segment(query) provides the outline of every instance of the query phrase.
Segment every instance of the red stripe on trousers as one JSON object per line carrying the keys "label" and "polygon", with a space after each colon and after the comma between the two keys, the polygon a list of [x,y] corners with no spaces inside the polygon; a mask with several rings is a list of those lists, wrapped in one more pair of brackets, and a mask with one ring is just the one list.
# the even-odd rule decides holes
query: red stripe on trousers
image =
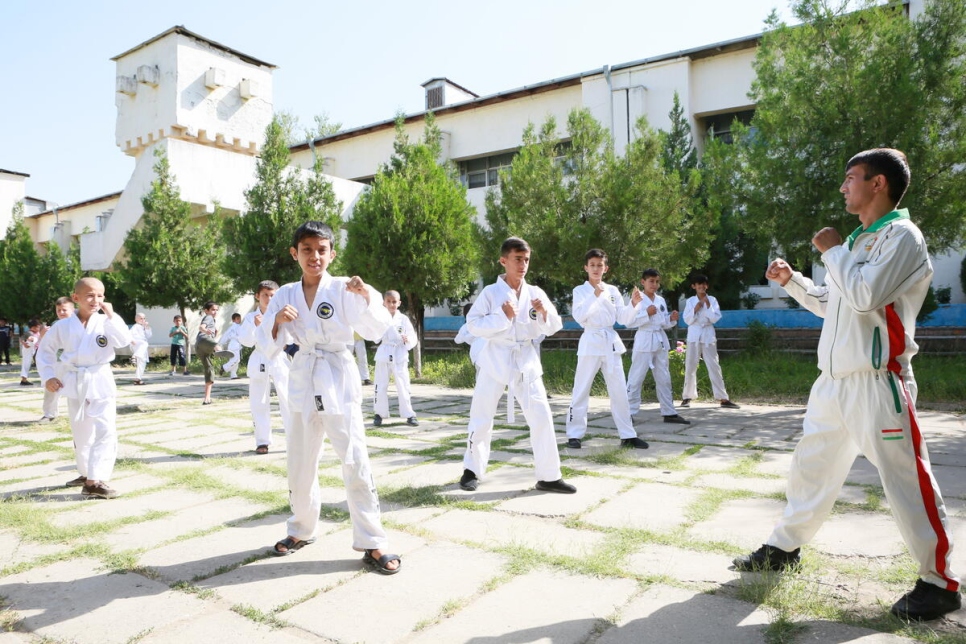
{"label": "red stripe on trousers", "polygon": [[905,352],[905,338],[904,327],[900,318],[896,312],[893,304],[889,303],[885,308],[889,345],[889,357],[887,365],[887,369],[897,375],[901,373],[901,368],[898,362],[897,358]]}
{"label": "red stripe on trousers", "polygon": [[931,480],[921,456],[921,449],[922,437],[913,405],[910,400],[903,378],[899,378],[900,385],[907,403],[916,462],[917,475],[924,506],[930,525],[937,536],[937,543],[935,555],[937,572],[946,582],[946,590],[958,592],[959,584],[947,576],[947,558],[950,547],[948,535],[939,516],[936,500]]}

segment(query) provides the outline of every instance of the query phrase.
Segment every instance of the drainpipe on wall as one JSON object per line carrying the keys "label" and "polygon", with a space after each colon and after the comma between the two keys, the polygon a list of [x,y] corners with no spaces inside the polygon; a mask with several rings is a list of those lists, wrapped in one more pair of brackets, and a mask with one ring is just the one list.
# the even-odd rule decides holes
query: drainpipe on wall
{"label": "drainpipe on wall", "polygon": [[613,111],[614,107],[613,100],[613,93],[611,73],[611,67],[608,65],[604,65],[603,72],[608,87],[609,109],[610,109],[609,116],[609,126],[612,142],[614,141],[614,118]]}

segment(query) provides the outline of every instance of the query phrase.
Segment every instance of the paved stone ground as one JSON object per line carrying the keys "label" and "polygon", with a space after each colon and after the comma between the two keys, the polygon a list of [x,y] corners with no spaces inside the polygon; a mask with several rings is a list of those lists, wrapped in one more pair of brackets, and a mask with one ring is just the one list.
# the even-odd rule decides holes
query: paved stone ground
{"label": "paved stone ground", "polygon": [[[111,501],[86,500],[62,484],[76,475],[67,420],[39,425],[41,387],[19,387],[15,370],[0,369],[0,629],[0,644],[34,642],[196,642],[230,636],[241,642],[621,643],[626,642],[966,642],[966,610],[925,626],[908,626],[888,616],[888,607],[916,576],[881,494],[874,468],[859,458],[834,513],[805,552],[805,565],[797,576],[739,574],[730,568],[730,559],[759,545],[782,510],[783,480],[801,423],[802,408],[746,404],[736,412],[700,402],[685,412],[692,426],[664,425],[653,403],[638,418],[638,429],[652,449],[620,451],[605,398],[591,401],[591,432],[583,450],[560,449],[568,478],[580,491],[567,497],[536,492],[525,425],[497,424],[491,469],[475,494],[457,488],[471,392],[416,385],[413,399],[422,424],[412,429],[396,417],[369,435],[369,445],[393,551],[403,555],[402,573],[389,578],[366,571],[351,544],[338,461],[327,452],[320,469],[324,506],[319,540],[290,557],[272,557],[268,549],[286,533],[285,435],[278,430],[269,456],[254,455],[245,379],[215,383],[215,405],[201,407],[201,378],[148,373],[146,386],[134,387],[130,370],[118,370],[120,455],[113,482],[122,497]],[[966,447],[963,418],[929,411],[921,415],[956,536],[966,542]],[[553,398],[561,440],[567,399]],[[966,570],[966,548],[955,555],[958,571]]]}

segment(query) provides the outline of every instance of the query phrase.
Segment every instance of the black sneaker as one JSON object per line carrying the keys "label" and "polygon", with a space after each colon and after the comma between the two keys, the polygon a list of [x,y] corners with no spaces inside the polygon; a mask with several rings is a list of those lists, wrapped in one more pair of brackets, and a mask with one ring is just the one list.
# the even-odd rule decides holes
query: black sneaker
{"label": "black sneaker", "polygon": [[685,408],[689,408],[691,399],[687,398],[685,399],[684,399],[680,402],[679,407]]}
{"label": "black sneaker", "polygon": [[364,379],[362,382],[363,385],[366,386],[372,385],[372,380],[370,379]]}
{"label": "black sneaker", "polygon": [[620,444],[621,448],[628,448],[649,449],[649,444],[645,441],[638,437],[622,439]]}
{"label": "black sneaker", "polygon": [[559,479],[554,481],[538,481],[535,486],[537,490],[551,492],[567,494],[572,494],[576,492],[576,487],[567,483],[562,479]]}
{"label": "black sneaker", "polygon": [[736,404],[729,400],[722,400],[719,407],[730,409],[740,409],[740,406]]}
{"label": "black sneaker", "polygon": [[81,487],[85,485],[87,481],[87,478],[83,476],[78,476],[78,477],[69,481],[64,485],[67,487]]}
{"label": "black sneaker", "polygon": [[892,607],[890,612],[901,619],[908,620],[933,620],[961,608],[962,602],[960,592],[947,590],[919,579],[913,590],[901,597]]}
{"label": "black sneaker", "polygon": [[736,558],[732,561],[736,570],[745,572],[780,571],[795,567],[800,563],[800,547],[788,553],[776,547],[764,544],[761,548],[746,556]]}
{"label": "black sneaker", "polygon": [[673,415],[663,416],[663,420],[665,423],[682,424],[691,424],[690,421],[684,418],[677,414]]}
{"label": "black sneaker", "polygon": [[412,416],[407,419],[406,424],[410,426],[414,426],[414,427],[419,425],[419,423],[416,417]]}
{"label": "black sneaker", "polygon": [[459,482],[459,486],[464,490],[470,491],[474,491],[478,488],[479,482],[474,472],[464,468],[464,471]]}
{"label": "black sneaker", "polygon": [[574,449],[581,449],[581,439],[575,438],[570,438],[567,442],[567,447]]}
{"label": "black sneaker", "polygon": [[374,417],[373,422],[373,426],[377,427],[381,426],[383,421],[382,417],[378,414],[375,414]]}

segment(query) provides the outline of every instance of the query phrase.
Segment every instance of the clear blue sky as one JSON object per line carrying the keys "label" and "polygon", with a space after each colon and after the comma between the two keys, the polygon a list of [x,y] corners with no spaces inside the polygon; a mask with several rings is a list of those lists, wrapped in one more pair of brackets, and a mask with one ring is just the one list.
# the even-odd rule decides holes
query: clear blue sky
{"label": "clear blue sky", "polygon": [[307,126],[322,111],[344,127],[358,126],[423,109],[422,81],[444,75],[481,96],[593,69],[759,33],[772,8],[787,18],[787,0],[492,0],[476,3],[433,0],[410,3],[356,0],[318,0],[232,1],[186,0],[146,3],[112,0],[4,0],[0,13],[0,168],[28,173],[27,194],[63,205],[123,189],[135,163],[114,145],[114,65],[110,58],[176,25],[278,66],[274,76],[274,109],[292,111]]}

